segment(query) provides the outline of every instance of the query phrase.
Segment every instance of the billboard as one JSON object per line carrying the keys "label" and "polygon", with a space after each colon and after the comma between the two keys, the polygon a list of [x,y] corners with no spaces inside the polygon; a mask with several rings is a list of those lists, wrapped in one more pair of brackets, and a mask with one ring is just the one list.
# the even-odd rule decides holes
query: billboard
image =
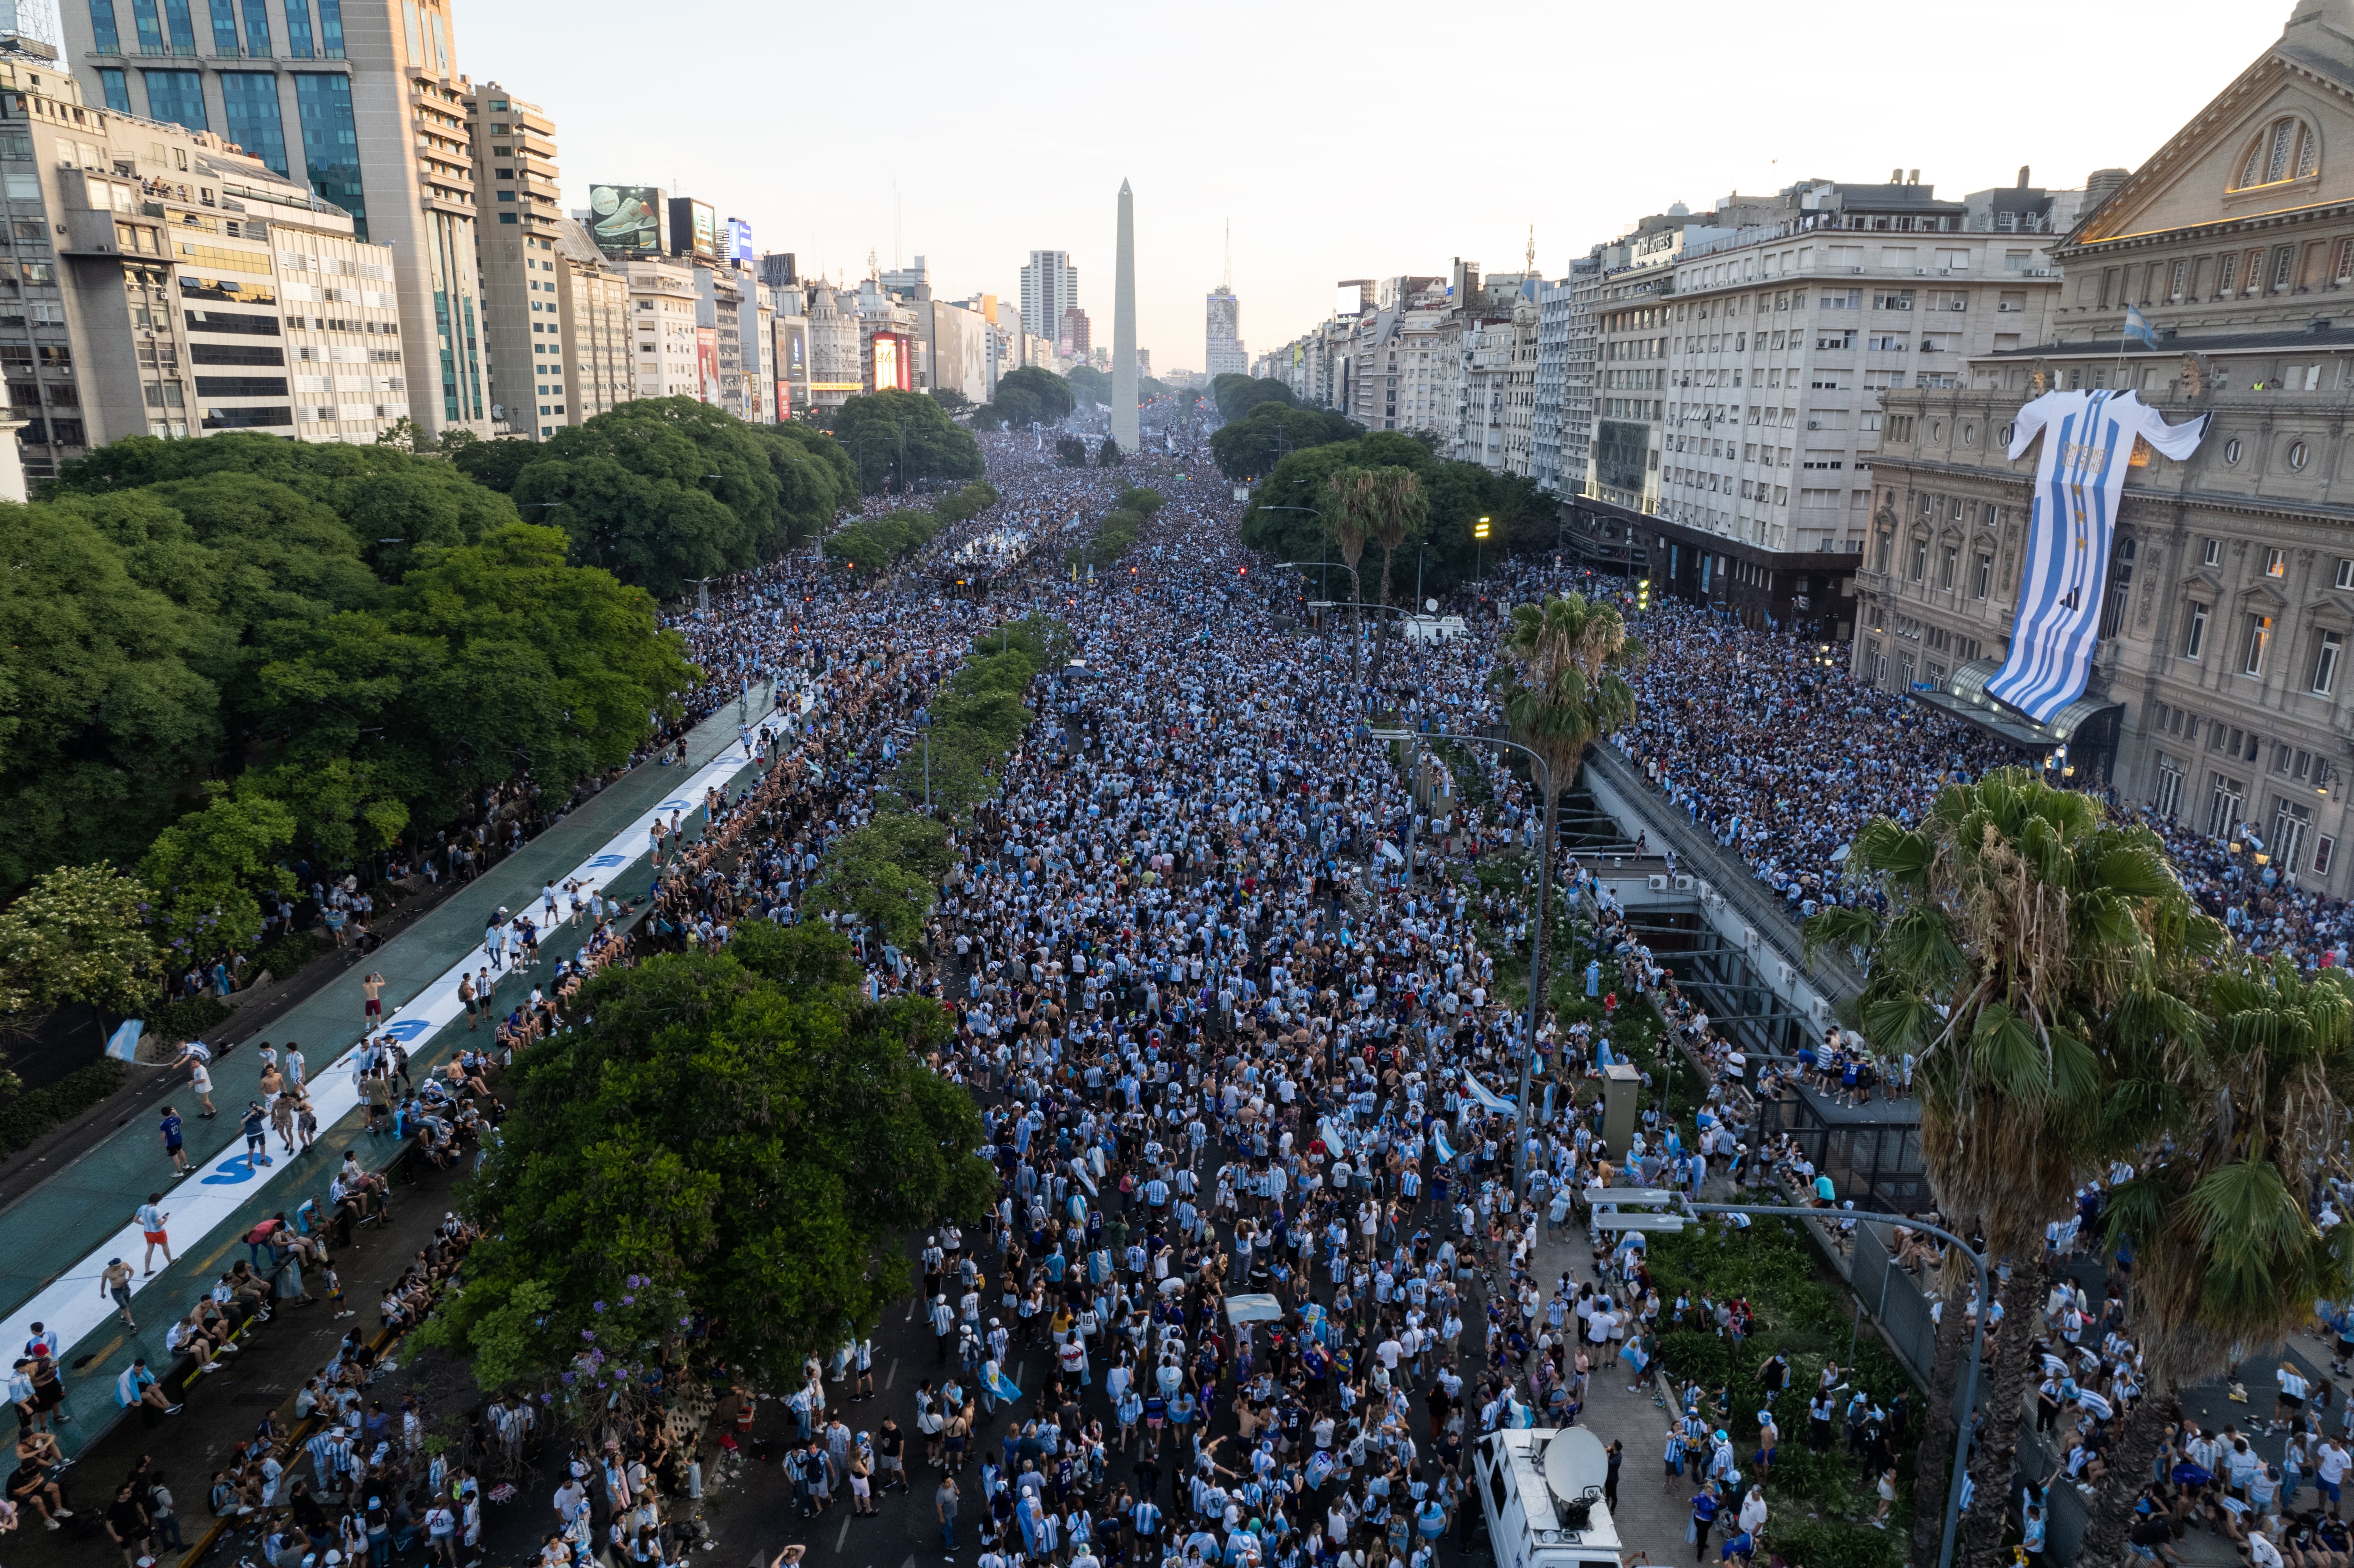
{"label": "billboard", "polygon": [[806,327],[798,325],[782,327],[780,334],[783,340],[780,356],[785,375],[790,379],[801,380],[807,378]]}
{"label": "billboard", "polygon": [[1352,317],[1362,313],[1364,303],[1363,285],[1352,281],[1337,285],[1333,308],[1335,315],[1344,318]]}
{"label": "billboard", "polygon": [[726,222],[728,239],[728,260],[748,266],[756,261],[751,228],[748,221],[731,217]]}
{"label": "billboard", "polygon": [[1597,422],[1595,458],[1597,481],[1602,486],[1625,492],[1641,492],[1647,470],[1649,427],[1644,423],[1605,419]]}
{"label": "billboard", "polygon": [[659,188],[630,185],[591,185],[589,196],[591,235],[599,249],[608,256],[619,259],[657,256],[666,253],[663,227],[664,196]]}
{"label": "billboard", "polygon": [[790,383],[779,379],[776,384],[777,417],[779,422],[790,421],[793,418]]}
{"label": "billboard", "polygon": [[697,358],[701,401],[716,406],[720,401],[720,389],[716,331],[716,327],[697,327]]}
{"label": "billboard", "polygon": [[872,340],[873,360],[873,387],[876,391],[901,387],[903,372],[900,338],[896,334],[877,333]]}
{"label": "billboard", "polygon": [[708,204],[693,198],[673,197],[669,206],[671,254],[716,260],[720,260],[719,231],[716,210]]}

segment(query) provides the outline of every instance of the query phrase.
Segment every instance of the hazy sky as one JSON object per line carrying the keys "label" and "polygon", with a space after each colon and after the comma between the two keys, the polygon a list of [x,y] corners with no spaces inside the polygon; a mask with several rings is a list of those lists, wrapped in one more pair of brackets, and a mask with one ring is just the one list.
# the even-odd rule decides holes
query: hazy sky
{"label": "hazy sky", "polygon": [[1445,271],[1455,256],[1517,271],[1532,226],[1544,274],[1675,200],[1700,211],[1731,190],[1760,195],[1806,176],[1875,182],[1901,165],[1947,196],[2012,182],[2024,163],[2039,185],[2079,186],[2094,167],[2137,165],[2280,34],[2293,0],[2151,0],[2126,8],[2078,0],[1991,0],[1935,8],[1825,0],[1794,10],[1699,0],[1670,7],[1522,5],[1200,3],[1178,6],[909,3],[852,10],[690,0],[570,0],[559,7],[468,1],[458,7],[460,68],[544,106],[556,119],[567,207],[584,208],[591,181],[658,185],[750,221],[758,249],[796,251],[802,269],[852,277],[923,254],[938,294],[1019,296],[1019,269],[1034,247],[1071,251],[1097,344],[1110,343],[1116,192],[1124,176],[1136,191],[1140,337],[1156,370],[1204,366],[1204,294],[1220,281],[1227,222],[1244,340],[1255,354],[1288,340],[1327,314],[1337,279]]}

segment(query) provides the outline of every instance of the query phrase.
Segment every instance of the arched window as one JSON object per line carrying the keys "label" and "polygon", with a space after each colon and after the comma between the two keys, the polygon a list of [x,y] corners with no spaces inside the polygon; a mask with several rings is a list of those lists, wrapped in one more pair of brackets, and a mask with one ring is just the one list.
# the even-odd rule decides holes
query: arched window
{"label": "arched window", "polygon": [[2317,172],[2319,157],[2318,136],[2307,123],[2292,116],[2274,121],[2249,144],[2234,189],[2249,189],[2309,176]]}

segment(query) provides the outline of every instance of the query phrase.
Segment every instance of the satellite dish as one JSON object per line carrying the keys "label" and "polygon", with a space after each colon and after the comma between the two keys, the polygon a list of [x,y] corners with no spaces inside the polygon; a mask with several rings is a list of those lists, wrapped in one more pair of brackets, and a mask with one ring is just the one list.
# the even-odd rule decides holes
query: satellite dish
{"label": "satellite dish", "polygon": [[1558,1431],[1546,1446],[1542,1459],[1547,1488],[1561,1503],[1583,1498],[1589,1489],[1597,1491],[1606,1484],[1608,1469],[1607,1457],[1600,1438],[1585,1427],[1571,1427]]}
{"label": "satellite dish", "polygon": [[1426,599],[1426,610],[1434,613],[1439,609],[1438,602],[1435,598]]}

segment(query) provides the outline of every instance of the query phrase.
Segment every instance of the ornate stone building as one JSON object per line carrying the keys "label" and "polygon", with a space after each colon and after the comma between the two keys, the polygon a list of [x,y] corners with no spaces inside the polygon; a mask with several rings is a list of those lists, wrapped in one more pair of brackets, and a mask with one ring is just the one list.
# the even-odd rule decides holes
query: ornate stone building
{"label": "ornate stone building", "polygon": [[[2052,254],[2064,273],[2051,342],[1972,358],[1967,387],[1888,394],[1851,657],[1856,677],[1962,715],[2036,756],[2060,758],[2080,782],[2113,781],[2124,796],[2219,837],[2252,825],[2275,871],[2343,895],[2354,879],[2339,853],[2354,747],[2347,651],[2354,640],[2354,0],[2299,0],[2280,39],[2128,178],[2088,202],[2090,214]],[[2037,451],[2006,457],[2007,434],[2020,405],[2049,388],[2128,387],[2171,420],[2211,418],[2197,454],[2177,464],[2137,443],[2118,523],[2092,679],[2083,698],[2042,726],[1985,699],[1981,688],[2008,647]],[[2126,334],[2129,306],[2148,323],[2155,343]]]}

